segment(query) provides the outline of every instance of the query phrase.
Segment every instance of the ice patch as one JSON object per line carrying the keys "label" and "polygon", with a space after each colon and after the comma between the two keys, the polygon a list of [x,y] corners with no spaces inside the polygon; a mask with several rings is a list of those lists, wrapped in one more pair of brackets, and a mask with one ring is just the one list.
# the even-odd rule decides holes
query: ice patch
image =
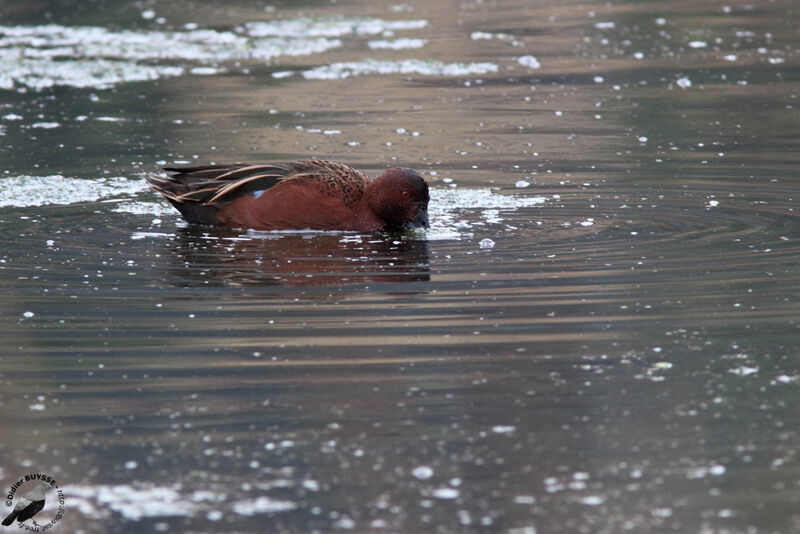
{"label": "ice patch", "polygon": [[368,42],[369,48],[374,50],[381,49],[401,50],[402,49],[414,49],[421,48],[427,45],[429,41],[427,39],[409,38],[399,38],[401,39],[381,40],[372,40]]}
{"label": "ice patch", "polygon": [[459,498],[461,492],[457,489],[448,487],[442,487],[432,490],[432,496],[439,499],[443,499],[447,500]]}
{"label": "ice patch", "polygon": [[434,470],[430,467],[426,465],[421,465],[414,468],[411,472],[414,477],[420,480],[426,480],[431,478],[434,474]]}
{"label": "ice patch", "polygon": [[297,508],[297,504],[291,501],[276,500],[265,496],[261,496],[253,500],[240,501],[233,503],[233,511],[238,514],[247,516],[251,516],[257,514],[262,514],[280,512],[293,510]]}
{"label": "ice patch", "polygon": [[503,33],[494,33],[477,31],[470,34],[470,38],[473,40],[487,40],[496,39],[506,41],[511,41],[515,39],[514,35]]}
{"label": "ice patch", "polygon": [[134,195],[146,189],[148,185],[142,180],[131,180],[121,177],[115,177],[91,179],[81,179],[65,177],[61,175],[35,176],[23,175],[10,177],[0,178],[0,206],[7,207],[23,207],[40,206],[54,204],[71,204],[81,202],[90,202],[112,197]]}
{"label": "ice patch", "polygon": [[[521,208],[527,208],[545,203],[547,199],[541,196],[521,196],[506,194],[500,194],[488,188],[431,188],[430,192],[429,217],[432,227],[426,231],[427,240],[437,240],[460,239],[471,236],[473,227],[477,225],[499,224],[503,221],[499,216],[500,210],[512,211]],[[478,220],[473,212],[479,212]]]}
{"label": "ice patch", "polygon": [[175,215],[178,213],[172,206],[165,202],[161,201],[154,202],[134,201],[122,200],[115,208],[111,210],[112,212],[133,214],[134,215],[164,216],[169,215]]}
{"label": "ice patch", "polygon": [[167,238],[174,237],[175,234],[159,232],[134,232],[131,236],[131,240],[139,240],[147,238]]}
{"label": "ice patch", "polygon": [[140,487],[134,487],[130,485],[108,486],[109,485],[87,486],[70,485],[64,488],[64,493],[70,497],[70,506],[74,506],[83,514],[91,517],[106,516],[109,509],[123,516],[127,520],[138,521],[144,518],[165,517],[192,517],[199,509],[199,505],[173,488],[156,486],[147,484]]}
{"label": "ice patch", "polygon": [[107,88],[120,83],[151,80],[181,75],[188,72],[199,75],[215,74],[225,70],[219,63],[239,61],[267,61],[283,56],[297,56],[323,52],[342,45],[340,40],[301,34],[267,37],[247,33],[246,24],[241,33],[200,29],[188,31],[151,31],[111,30],[100,27],[85,26],[69,27],[57,25],[36,26],[0,26],[0,61],[3,65],[3,73],[0,77],[0,88],[41,90],[53,86],[69,86],[81,88]]}
{"label": "ice patch", "polygon": [[[299,73],[306,79],[328,80],[343,79],[353,76],[376,74],[417,74],[429,76],[457,76],[493,73],[499,70],[498,66],[492,63],[485,62],[479,63],[445,63],[440,61],[412,59],[395,61],[379,60],[369,58],[360,61],[335,63],[306,70]],[[280,76],[286,76],[285,72]]]}
{"label": "ice patch", "polygon": [[61,124],[57,122],[38,122],[31,124],[30,128],[48,129],[52,129],[57,128],[61,126]]}
{"label": "ice patch", "polygon": [[247,23],[242,26],[248,34],[254,37],[278,36],[283,37],[294,37],[298,36],[311,37],[341,37],[349,34],[364,35],[375,35],[388,32],[421,29],[428,25],[427,20],[403,20],[387,21],[375,18],[358,18],[336,17],[321,19],[315,19],[303,17],[297,19]]}
{"label": "ice patch", "polygon": [[517,59],[518,63],[531,69],[537,69],[541,67],[541,65],[537,58],[531,55],[526,55]]}

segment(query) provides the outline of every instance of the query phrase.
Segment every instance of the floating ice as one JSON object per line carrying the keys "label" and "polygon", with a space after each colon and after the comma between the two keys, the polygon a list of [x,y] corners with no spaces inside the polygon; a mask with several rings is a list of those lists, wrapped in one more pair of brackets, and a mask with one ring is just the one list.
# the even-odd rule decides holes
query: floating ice
{"label": "floating ice", "polygon": [[503,33],[494,33],[477,31],[470,34],[470,38],[473,40],[485,40],[496,39],[506,41],[510,41],[515,39],[514,35]]}
{"label": "floating ice", "polygon": [[479,243],[479,247],[482,249],[490,249],[494,247],[495,243],[492,239],[486,238],[482,239]]}
{"label": "floating ice", "polygon": [[690,79],[687,77],[680,77],[676,82],[677,85],[682,88],[686,88],[691,87],[692,83]]}
{"label": "floating ice", "polygon": [[537,69],[541,67],[541,65],[537,58],[531,55],[526,55],[517,59],[518,63],[531,69]]}
{"label": "floating ice", "polygon": [[692,41],[688,43],[690,47],[695,49],[707,47],[707,43],[703,41]]}
{"label": "floating ice", "polygon": [[161,232],[134,232],[131,236],[131,240],[138,240],[146,238],[161,238],[174,237],[174,234]]}
{"label": "floating ice", "polygon": [[428,25],[427,20],[403,20],[387,21],[376,18],[369,18],[337,17],[318,19],[304,17],[295,19],[245,23],[243,27],[250,36],[257,37],[275,36],[286,37],[341,37],[349,34],[364,35],[375,35],[390,31],[397,31],[421,29]]}
{"label": "floating ice", "polygon": [[[393,61],[373,59],[369,58],[359,61],[335,63],[306,70],[300,74],[307,79],[343,79],[353,76],[376,74],[416,74],[432,76],[456,76],[497,72],[499,67],[492,63],[445,63],[440,61],[411,59]],[[282,77],[286,73],[281,73]]]}
{"label": "floating ice", "polygon": [[342,46],[342,40],[334,38],[348,34],[370,35],[388,31],[423,28],[428,21],[385,21],[371,18],[335,19],[302,19],[247,23],[233,31],[194,29],[183,31],[150,31],[114,30],[91,26],[70,27],[57,25],[23,26],[0,26],[0,62],[4,67],[0,79],[0,89],[27,88],[37,90],[59,85],[78,87],[107,88],[119,83],[150,80],[190,73],[200,75],[214,74],[226,70],[220,63],[239,61],[268,61],[283,56],[295,56],[319,53]]}
{"label": "floating ice", "polygon": [[433,476],[434,472],[432,468],[426,465],[422,465],[414,468],[411,473],[416,478],[421,480],[425,480],[429,479]]}
{"label": "floating ice", "polygon": [[431,227],[426,233],[427,240],[458,239],[469,235],[474,223],[463,217],[470,212],[479,211],[483,219],[475,222],[482,224],[491,224],[500,220],[499,210],[512,210],[540,205],[546,202],[546,198],[541,196],[527,196],[505,195],[499,194],[488,188],[478,188],[474,189],[464,188],[445,189],[433,188],[430,192],[431,199],[429,207],[429,216],[431,223]]}
{"label": "floating ice", "polygon": [[381,40],[372,40],[368,42],[368,47],[374,50],[383,49],[399,50],[404,49],[414,49],[421,48],[427,45],[429,41],[427,39],[411,38],[399,38],[401,39]]}
{"label": "floating ice", "polygon": [[198,505],[190,500],[189,496],[185,496],[173,488],[149,485],[138,487],[127,485],[111,486],[107,485],[89,486],[71,485],[64,488],[64,492],[68,495],[71,501],[70,505],[75,507],[85,515],[95,517],[107,515],[107,511],[111,510],[120,514],[127,520],[138,521],[144,518],[165,517],[191,517],[198,511]]}
{"label": "floating ice", "polygon": [[717,476],[721,476],[725,474],[726,470],[725,466],[720,464],[716,464],[711,466],[701,466],[690,468],[687,473],[687,477],[691,479],[705,478],[709,475]]}
{"label": "floating ice", "polygon": [[442,499],[455,499],[459,497],[460,493],[458,489],[448,487],[436,488],[438,489],[433,490],[432,494],[435,498]]}
{"label": "floating ice", "polygon": [[116,177],[92,179],[80,179],[65,177],[61,175],[35,176],[22,175],[18,176],[0,178],[0,206],[20,207],[39,206],[51,204],[69,204],[96,201],[104,198],[133,195],[148,188],[143,180],[130,180],[120,177]]}
{"label": "floating ice", "polygon": [[48,129],[52,129],[57,128],[61,126],[61,124],[57,122],[37,122],[32,124],[31,123],[31,128]]}
{"label": "floating ice", "polygon": [[757,373],[759,371],[759,367],[740,366],[740,367],[729,369],[729,372],[738,376],[747,376],[751,374]]}
{"label": "floating ice", "polygon": [[174,208],[166,202],[160,201],[155,202],[133,201],[127,201],[119,203],[112,211],[119,213],[127,213],[137,215],[153,215],[157,216],[174,215],[176,212]]}
{"label": "floating ice", "polygon": [[240,515],[251,516],[257,514],[273,513],[278,512],[289,511],[297,508],[297,504],[291,501],[276,500],[265,496],[261,496],[253,500],[244,500],[233,503],[233,511]]}

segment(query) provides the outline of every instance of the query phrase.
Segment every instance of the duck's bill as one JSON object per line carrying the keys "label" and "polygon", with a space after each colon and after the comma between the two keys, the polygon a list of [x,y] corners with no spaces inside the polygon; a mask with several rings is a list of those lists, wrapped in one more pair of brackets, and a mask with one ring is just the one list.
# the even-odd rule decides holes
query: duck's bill
{"label": "duck's bill", "polygon": [[414,220],[409,222],[406,226],[410,228],[429,228],[429,221],[427,209],[420,209],[417,214]]}

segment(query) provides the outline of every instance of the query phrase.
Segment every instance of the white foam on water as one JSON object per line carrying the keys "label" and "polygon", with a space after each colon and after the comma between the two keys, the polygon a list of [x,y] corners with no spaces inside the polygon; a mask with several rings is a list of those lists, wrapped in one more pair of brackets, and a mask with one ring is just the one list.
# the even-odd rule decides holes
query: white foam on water
{"label": "white foam on water", "polygon": [[67,177],[60,175],[36,176],[23,175],[0,178],[0,207],[28,207],[55,204],[63,205],[84,202],[90,202],[113,197],[135,195],[147,189],[146,183],[139,179],[130,180],[122,177],[114,177],[91,179],[80,179]]}
{"label": "white foam on water", "polygon": [[[334,63],[299,72],[305,79],[330,80],[344,79],[353,76],[380,74],[417,74],[429,76],[457,76],[493,73],[498,71],[499,67],[495,64],[486,62],[476,63],[445,63],[440,61],[412,59],[402,60],[379,60],[369,58],[358,61]],[[281,77],[285,76],[287,72],[282,72]]]}

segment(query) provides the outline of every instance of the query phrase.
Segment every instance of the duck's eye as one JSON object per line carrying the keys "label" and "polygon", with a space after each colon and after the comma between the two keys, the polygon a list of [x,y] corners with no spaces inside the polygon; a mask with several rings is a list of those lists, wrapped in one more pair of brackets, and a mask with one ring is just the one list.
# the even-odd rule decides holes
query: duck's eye
{"label": "duck's eye", "polygon": [[403,198],[409,198],[409,196],[410,196],[408,191],[402,191],[402,193],[401,193]]}

